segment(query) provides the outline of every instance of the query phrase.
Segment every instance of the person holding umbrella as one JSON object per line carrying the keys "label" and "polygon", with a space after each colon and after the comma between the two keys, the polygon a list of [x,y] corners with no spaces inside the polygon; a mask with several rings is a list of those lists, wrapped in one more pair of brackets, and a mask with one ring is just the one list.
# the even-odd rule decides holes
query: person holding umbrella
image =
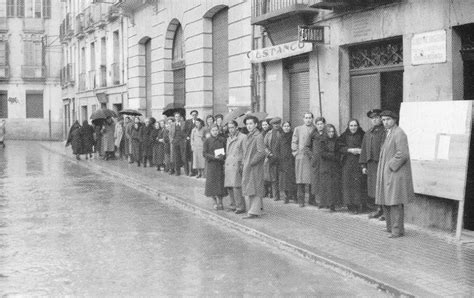
{"label": "person holding umbrella", "polygon": [[114,153],[115,151],[115,144],[114,139],[115,129],[115,125],[114,121],[112,117],[108,116],[105,121],[103,126],[102,127],[101,131],[102,137],[102,150],[104,154],[104,158],[105,160],[114,159],[115,157]]}

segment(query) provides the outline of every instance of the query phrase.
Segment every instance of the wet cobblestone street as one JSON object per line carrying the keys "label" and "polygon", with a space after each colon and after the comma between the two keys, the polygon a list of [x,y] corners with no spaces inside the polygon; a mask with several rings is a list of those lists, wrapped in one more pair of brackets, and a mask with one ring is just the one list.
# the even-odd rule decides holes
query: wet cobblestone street
{"label": "wet cobblestone street", "polygon": [[271,247],[243,234],[220,227],[201,218],[171,206],[163,204],[151,196],[72,163],[62,156],[49,152],[34,142],[11,142],[0,154],[0,295],[58,295],[105,296],[128,295],[253,295],[378,296],[384,294],[360,280],[339,274]]}

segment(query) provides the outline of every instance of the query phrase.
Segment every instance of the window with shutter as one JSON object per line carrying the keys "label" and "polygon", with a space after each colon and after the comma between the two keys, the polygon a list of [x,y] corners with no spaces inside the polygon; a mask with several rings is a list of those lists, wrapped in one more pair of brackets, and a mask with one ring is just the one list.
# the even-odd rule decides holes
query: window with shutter
{"label": "window with shutter", "polygon": [[7,16],[6,7],[6,0],[0,0],[0,16],[1,18],[5,18]]}
{"label": "window with shutter", "polygon": [[15,9],[16,5],[15,0],[7,0],[7,17],[15,17]]}
{"label": "window with shutter", "polygon": [[0,65],[5,65],[7,64],[6,53],[6,42],[4,41],[0,41]]}
{"label": "window with shutter", "polygon": [[42,9],[41,2],[43,1],[39,0],[35,0],[34,7],[34,17],[37,18],[41,18],[42,16]]}
{"label": "window with shutter", "polygon": [[17,16],[20,17],[24,17],[25,15],[25,3],[24,1],[26,0],[17,0],[17,6],[16,4],[17,12]]}
{"label": "window with shutter", "polygon": [[35,65],[33,64],[34,60],[34,46],[32,41],[24,41],[24,64],[28,66]]}
{"label": "window with shutter", "polygon": [[26,118],[44,118],[44,116],[43,109],[44,111],[43,102],[43,94],[41,93],[35,93],[31,94],[27,93],[26,96]]}
{"label": "window with shutter", "polygon": [[51,18],[51,0],[43,0],[43,18]]}

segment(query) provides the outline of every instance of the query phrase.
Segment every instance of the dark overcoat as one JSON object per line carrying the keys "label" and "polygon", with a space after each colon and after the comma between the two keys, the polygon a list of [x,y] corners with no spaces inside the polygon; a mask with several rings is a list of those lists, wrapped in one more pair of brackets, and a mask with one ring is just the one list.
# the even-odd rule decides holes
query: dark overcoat
{"label": "dark overcoat", "polygon": [[131,153],[134,161],[140,161],[142,158],[142,135],[141,124],[139,124],[138,127],[133,126],[131,130],[131,134],[132,147],[132,151]]}
{"label": "dark overcoat", "polygon": [[282,133],[280,141],[279,152],[279,161],[280,189],[283,191],[292,192],[296,191],[295,163],[295,158],[292,153],[291,145],[292,141],[293,131],[286,133]]}
{"label": "dark overcoat", "polygon": [[341,177],[340,154],[337,145],[337,138],[330,138],[325,136],[320,139],[320,149],[321,147],[320,156],[321,158],[319,168],[320,173],[321,199],[321,205],[328,207],[337,205],[341,203]]}
{"label": "dark overcoat", "polygon": [[344,205],[361,205],[362,187],[362,172],[359,163],[359,156],[348,152],[348,149],[361,148],[362,140],[365,132],[360,128],[353,134],[348,129],[339,137],[338,142],[339,151],[342,156],[342,186]]}
{"label": "dark overcoat", "polygon": [[309,152],[311,152],[311,190],[312,194],[317,195],[315,194],[320,194],[321,187],[320,180],[320,173],[321,151],[321,142],[323,138],[323,134],[316,129],[314,129],[311,133],[309,138],[307,139],[306,146]]}
{"label": "dark overcoat", "polygon": [[263,198],[265,194],[264,181],[264,173],[263,164],[266,156],[265,152],[264,139],[262,134],[257,128],[254,131],[249,133],[245,138],[243,142],[243,163],[242,186],[242,191],[244,196],[255,196]]}
{"label": "dark overcoat", "polygon": [[414,193],[412,177],[410,157],[407,136],[400,127],[396,126],[392,128],[390,133],[387,133],[387,136],[382,146],[379,160],[378,169],[379,174],[377,178],[376,189],[376,204],[392,206],[394,205],[405,204],[414,197]]}
{"label": "dark overcoat", "polygon": [[226,139],[220,136],[214,137],[211,136],[210,138],[206,139],[203,145],[203,155],[206,160],[207,172],[205,188],[205,195],[209,197],[218,196],[222,197],[227,195],[226,188],[225,190],[224,183],[225,179],[224,166],[225,159],[220,159],[215,157],[215,150],[224,148],[225,151],[226,143]]}
{"label": "dark overcoat", "polygon": [[73,152],[74,155],[82,154],[83,152],[82,142],[81,131],[81,127],[79,123],[75,122],[70,129],[66,145],[71,145]]}
{"label": "dark overcoat", "polygon": [[164,164],[165,147],[164,138],[163,134],[164,134],[164,128],[154,129],[151,136],[152,140],[153,156],[153,164],[156,165],[160,165]]}
{"label": "dark overcoat", "polygon": [[85,154],[89,154],[93,152],[94,140],[94,130],[92,126],[87,123],[87,120],[85,120],[81,129],[81,136],[82,140],[83,152]]}
{"label": "dark overcoat", "polygon": [[377,174],[378,162],[380,154],[380,150],[385,136],[383,124],[378,126],[374,126],[365,133],[362,143],[361,148],[361,154],[359,158],[359,162],[361,166],[367,168],[367,184],[368,196],[375,199],[375,194]]}
{"label": "dark overcoat", "polygon": [[102,146],[102,152],[114,152],[115,150],[115,140],[114,136],[115,132],[115,123],[107,123],[107,121],[105,121],[101,131],[102,135],[102,143],[101,148]]}
{"label": "dark overcoat", "polygon": [[147,125],[149,126],[143,125],[141,128],[142,132],[142,151],[143,157],[150,158],[153,156],[153,139],[152,135],[155,130],[156,130],[152,124]]}
{"label": "dark overcoat", "polygon": [[[278,178],[279,157],[279,153],[280,139],[283,132],[281,128],[279,129],[274,129],[274,128],[267,132],[264,138],[265,150],[267,156],[264,163],[264,180],[267,181],[275,182]],[[274,157],[270,157],[271,154]]]}
{"label": "dark overcoat", "polygon": [[132,150],[131,147],[132,147],[131,134],[131,130],[134,124],[132,121],[129,121],[129,122],[125,124],[124,134],[125,138],[125,153],[126,155],[130,155]]}
{"label": "dark overcoat", "polygon": [[243,142],[245,138],[245,134],[239,132],[234,136],[229,136],[227,140],[227,146],[225,166],[225,187],[242,187],[242,179],[241,168],[243,157]]}

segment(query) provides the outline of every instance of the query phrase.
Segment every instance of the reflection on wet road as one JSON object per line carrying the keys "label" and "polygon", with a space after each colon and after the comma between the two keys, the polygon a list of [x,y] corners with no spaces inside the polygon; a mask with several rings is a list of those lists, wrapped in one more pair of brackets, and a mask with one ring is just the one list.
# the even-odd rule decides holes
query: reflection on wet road
{"label": "reflection on wet road", "polygon": [[361,281],[339,275],[325,268],[267,246],[238,232],[227,230],[194,215],[162,203],[150,196],[68,161],[63,157],[42,149],[38,144],[27,142],[15,142],[0,151],[0,295],[82,295],[86,296],[143,295],[305,295],[373,296],[382,294]]}

